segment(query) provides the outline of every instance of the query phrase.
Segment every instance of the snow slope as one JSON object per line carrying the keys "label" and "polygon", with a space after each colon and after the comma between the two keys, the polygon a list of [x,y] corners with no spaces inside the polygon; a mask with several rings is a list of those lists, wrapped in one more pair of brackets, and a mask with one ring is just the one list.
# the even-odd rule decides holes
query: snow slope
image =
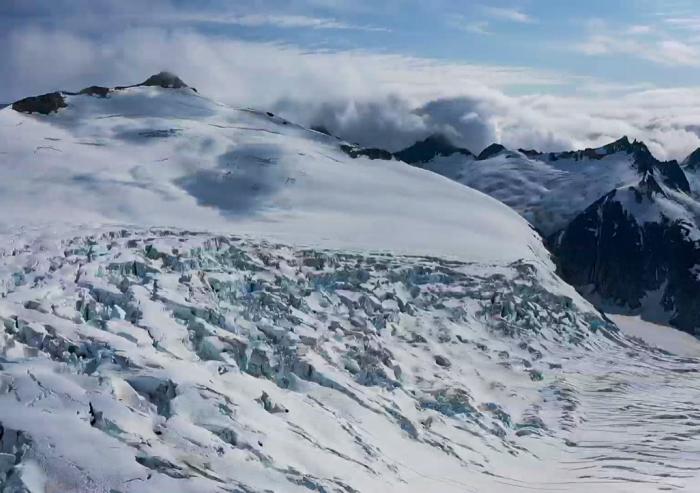
{"label": "snow slope", "polygon": [[227,107],[201,96],[189,88],[133,87],[111,92],[104,98],[84,94],[64,96],[67,106],[50,115],[24,114],[8,108],[0,111],[0,206],[3,210],[2,227],[10,231],[15,225],[114,224],[171,226],[278,238],[294,244],[380,250],[449,256],[462,259],[501,262],[547,257],[538,239],[523,219],[496,201],[430,173],[397,162],[353,160],[339,150],[337,139],[299,127],[267,113]]}
{"label": "snow slope", "polygon": [[587,492],[600,488],[612,492],[690,491],[700,483],[698,360],[664,352],[623,334],[557,276],[539,237],[518,214],[492,198],[439,175],[399,162],[349,158],[338,140],[263,112],[225,107],[187,88],[133,87],[54,97],[67,105],[45,116],[0,110],[0,400],[0,489],[3,493],[272,492]]}
{"label": "snow slope", "polygon": [[670,352],[678,355],[690,358],[700,358],[700,340],[690,335],[667,326],[646,322],[639,317],[620,315],[614,315],[608,314],[609,318],[614,321],[621,331],[630,336],[640,338],[650,345]]}

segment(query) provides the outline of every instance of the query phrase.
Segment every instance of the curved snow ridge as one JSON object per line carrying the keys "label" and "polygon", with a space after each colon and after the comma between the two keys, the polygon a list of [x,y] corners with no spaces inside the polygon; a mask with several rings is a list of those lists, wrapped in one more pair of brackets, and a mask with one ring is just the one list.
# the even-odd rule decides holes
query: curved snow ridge
{"label": "curved snow ridge", "polygon": [[305,249],[232,237],[172,231],[120,231],[64,240],[20,241],[6,247],[0,259],[0,349],[3,371],[0,381],[0,422],[3,427],[2,448],[16,455],[4,473],[10,485],[46,483],[63,491],[118,492],[324,491],[339,492],[590,491],[591,486],[605,484],[609,491],[679,490],[695,483],[700,462],[694,405],[700,392],[691,372],[700,370],[697,360],[677,358],[626,338],[592,309],[581,308],[561,290],[544,288],[537,267],[521,262],[499,266],[427,258]]}
{"label": "curved snow ridge", "polygon": [[292,243],[344,249],[395,251],[406,254],[436,255],[471,261],[505,263],[521,260],[540,261],[552,267],[538,235],[518,215],[491,198],[400,162],[352,159],[339,150],[339,140],[293,124],[273,114],[232,108],[207,99],[187,88],[133,87],[107,93],[106,97],[85,94],[65,96],[67,107],[48,115],[29,115],[6,109],[0,113],[0,205],[12,222],[5,225],[53,222],[76,224],[129,224],[142,227],[163,226],[249,234]]}

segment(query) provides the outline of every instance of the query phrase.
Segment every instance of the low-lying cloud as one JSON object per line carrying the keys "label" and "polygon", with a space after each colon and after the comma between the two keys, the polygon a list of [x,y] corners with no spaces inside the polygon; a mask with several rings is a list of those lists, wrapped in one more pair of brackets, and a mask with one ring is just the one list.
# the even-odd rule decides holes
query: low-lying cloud
{"label": "low-lying cloud", "polygon": [[[286,43],[244,41],[185,29],[133,28],[97,36],[37,26],[6,30],[0,37],[0,50],[5,53],[4,68],[0,73],[0,102],[8,102],[25,96],[60,89],[77,89],[91,84],[114,85],[139,82],[152,73],[165,69],[175,72],[205,95],[229,104],[273,110],[305,125],[322,125],[349,141],[396,150],[436,132],[447,134],[455,143],[477,152],[494,140],[512,148],[534,148],[547,151],[600,145],[623,136],[645,140],[659,158],[682,158],[700,145],[698,114],[700,110],[700,88],[652,89],[615,87],[614,92],[606,92],[601,81],[526,68],[467,64],[370,51],[306,49]],[[552,87],[570,95],[552,97]],[[516,88],[527,95],[512,95],[512,88]]]}

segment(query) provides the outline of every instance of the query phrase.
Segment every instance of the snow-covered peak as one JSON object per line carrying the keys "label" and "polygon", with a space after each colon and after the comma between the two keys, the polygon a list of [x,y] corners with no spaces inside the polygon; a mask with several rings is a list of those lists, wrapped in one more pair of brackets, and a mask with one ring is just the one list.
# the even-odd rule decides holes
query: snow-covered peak
{"label": "snow-covered peak", "polygon": [[644,143],[623,138],[599,148],[553,153],[542,153],[532,150],[510,151],[498,144],[491,145],[481,153],[476,161],[455,156],[436,159],[421,166],[484,192],[499,199],[519,212],[544,234],[549,235],[565,227],[568,222],[594,202],[612,190],[624,186],[637,184],[644,176],[650,174],[670,189],[685,193],[690,192],[690,186],[683,170],[676,161],[661,162],[652,155]]}
{"label": "snow-covered peak", "polygon": [[472,261],[503,263],[523,259],[548,261],[548,254],[528,224],[505,206],[476,191],[398,161],[353,160],[343,152],[337,139],[303,128],[270,113],[229,107],[202,96],[187,87],[161,88],[181,85],[178,78],[161,74],[143,84],[104,92],[95,88],[81,93],[57,93],[64,105],[48,114],[18,112],[8,108],[0,112],[0,168],[2,227],[11,231],[18,224],[31,225],[72,226],[84,224],[127,224],[141,226],[166,226],[262,236],[296,244],[449,256]]}

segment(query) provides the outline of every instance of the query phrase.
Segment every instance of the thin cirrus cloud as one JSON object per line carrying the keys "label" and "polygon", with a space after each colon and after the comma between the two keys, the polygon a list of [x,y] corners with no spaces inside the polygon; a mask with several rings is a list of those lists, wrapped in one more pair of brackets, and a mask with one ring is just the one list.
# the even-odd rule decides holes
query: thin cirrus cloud
{"label": "thin cirrus cloud", "polygon": [[490,7],[483,7],[483,11],[486,15],[495,19],[504,20],[519,23],[534,23],[535,19],[530,15],[514,8]]}
{"label": "thin cirrus cloud", "polygon": [[[700,47],[689,36],[679,40],[676,33],[671,33],[659,26],[640,25],[620,26],[611,27],[608,23],[598,19],[592,19],[587,22],[587,37],[573,46],[574,51],[591,56],[627,56],[651,62],[668,67],[700,67]],[[666,25],[675,19],[665,19]],[[683,24],[687,29],[693,24]]]}
{"label": "thin cirrus cloud", "polygon": [[485,35],[489,35],[493,34],[490,29],[490,25],[488,21],[480,20],[476,21],[470,20],[463,15],[457,14],[447,16],[447,25],[452,28],[475,34]]}
{"label": "thin cirrus cloud", "polygon": [[353,24],[330,18],[314,17],[302,15],[283,15],[261,14],[237,15],[215,15],[185,14],[178,17],[181,22],[202,22],[218,24],[235,25],[247,27],[305,28],[316,29],[341,30],[350,30],[374,32],[390,32],[389,28],[374,26]]}

